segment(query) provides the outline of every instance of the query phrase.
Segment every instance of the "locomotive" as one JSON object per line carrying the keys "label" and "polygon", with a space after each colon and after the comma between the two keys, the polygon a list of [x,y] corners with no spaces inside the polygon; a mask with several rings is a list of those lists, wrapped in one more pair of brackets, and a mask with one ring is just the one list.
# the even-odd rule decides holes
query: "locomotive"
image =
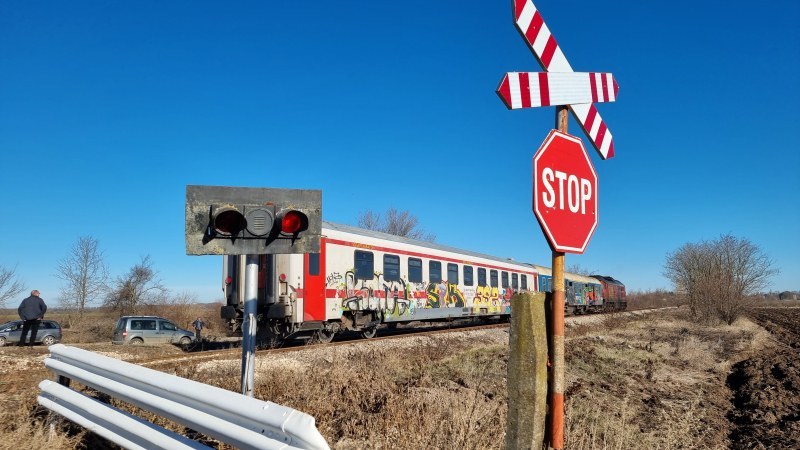
{"label": "locomotive", "polygon": [[[330,342],[338,332],[347,330],[357,332],[367,339],[375,336],[380,325],[393,328],[402,323],[452,321],[461,319],[502,320],[510,316],[512,295],[519,292],[551,291],[552,276],[549,268],[404,237],[323,221],[319,253],[260,255],[258,267],[257,312],[259,344],[280,342],[295,338],[313,338],[322,342]],[[612,305],[616,310],[624,308],[624,285],[611,277],[587,277],[575,274],[565,274],[566,294],[565,313],[582,313],[602,310]],[[245,255],[225,255],[223,259],[223,289],[226,303],[220,310],[231,332],[241,332],[243,317]]]}

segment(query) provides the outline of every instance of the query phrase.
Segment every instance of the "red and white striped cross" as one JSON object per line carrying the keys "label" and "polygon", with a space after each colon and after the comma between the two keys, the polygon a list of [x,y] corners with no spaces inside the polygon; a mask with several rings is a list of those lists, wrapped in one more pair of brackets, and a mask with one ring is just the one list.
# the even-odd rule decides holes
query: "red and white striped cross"
{"label": "red and white striped cross", "polygon": [[614,157],[614,145],[612,136],[593,103],[615,101],[619,87],[611,74],[603,73],[577,73],[573,70],[539,12],[531,0],[514,0],[513,4],[516,27],[546,73],[512,72],[506,74],[497,91],[509,109],[556,105],[567,105],[594,147],[603,159]]}

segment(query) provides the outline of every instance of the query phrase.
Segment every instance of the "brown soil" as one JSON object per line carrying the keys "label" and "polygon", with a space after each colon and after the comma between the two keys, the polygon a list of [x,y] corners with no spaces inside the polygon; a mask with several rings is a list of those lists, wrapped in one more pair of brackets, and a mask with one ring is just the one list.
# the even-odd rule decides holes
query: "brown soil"
{"label": "brown soil", "polygon": [[728,378],[727,382],[734,395],[733,401],[735,408],[728,417],[735,426],[730,435],[732,449],[769,449],[776,448],[795,449],[800,448],[800,363],[800,309],[771,308],[753,310],[749,316],[771,333],[774,340],[752,356],[736,364]]}

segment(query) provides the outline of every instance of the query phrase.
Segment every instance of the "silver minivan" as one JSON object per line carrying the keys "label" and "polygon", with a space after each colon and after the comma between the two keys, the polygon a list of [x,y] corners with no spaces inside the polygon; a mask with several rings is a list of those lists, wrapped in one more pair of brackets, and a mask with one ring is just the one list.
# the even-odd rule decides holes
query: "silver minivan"
{"label": "silver minivan", "polygon": [[129,344],[133,345],[148,344],[157,344],[168,343],[186,345],[193,343],[195,339],[195,333],[181,328],[177,326],[172,322],[164,318],[153,316],[122,316],[118,321],[114,330],[112,341],[113,344]]}

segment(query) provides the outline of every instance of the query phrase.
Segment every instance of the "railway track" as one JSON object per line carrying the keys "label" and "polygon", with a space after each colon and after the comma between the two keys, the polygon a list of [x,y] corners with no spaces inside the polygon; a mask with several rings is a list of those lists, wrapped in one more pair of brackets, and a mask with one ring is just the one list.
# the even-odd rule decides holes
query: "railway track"
{"label": "railway track", "polygon": [[[423,336],[454,332],[458,332],[510,327],[508,323],[480,324],[459,324],[450,322],[444,325],[430,326],[423,328],[408,327],[393,329],[382,329],[379,336],[369,339],[370,342],[396,339],[413,336]],[[136,363],[144,366],[153,367],[184,361],[196,362],[201,361],[236,359],[241,358],[241,347],[214,350],[191,350],[184,354],[161,357],[141,361]],[[259,356],[305,350],[312,344],[315,348],[323,348],[332,346],[349,345],[366,341],[356,333],[344,332],[337,336],[336,340],[330,343],[322,343],[299,340],[278,348],[256,350]],[[608,314],[591,314],[587,315],[570,316],[566,317],[567,324],[576,324],[602,320]],[[658,309],[617,312],[612,314],[636,315],[650,313]],[[661,309],[673,309],[671,307]]]}
{"label": "railway track", "polygon": [[[427,336],[447,333],[502,328],[509,328],[509,323],[497,323],[493,324],[469,325],[456,325],[429,327],[422,330],[418,328],[407,328],[391,330],[381,330],[382,335],[377,336],[368,340],[370,342],[377,342],[414,336]],[[192,351],[182,354],[155,358],[138,362],[137,364],[148,367],[157,367],[161,365],[168,365],[184,361],[195,362],[213,360],[224,360],[241,358],[242,352],[240,347],[217,350]],[[367,341],[355,333],[344,333],[331,343],[313,343],[309,341],[298,341],[282,347],[257,350],[257,356],[261,356],[307,350],[311,346],[315,348],[322,348],[347,345]]]}

